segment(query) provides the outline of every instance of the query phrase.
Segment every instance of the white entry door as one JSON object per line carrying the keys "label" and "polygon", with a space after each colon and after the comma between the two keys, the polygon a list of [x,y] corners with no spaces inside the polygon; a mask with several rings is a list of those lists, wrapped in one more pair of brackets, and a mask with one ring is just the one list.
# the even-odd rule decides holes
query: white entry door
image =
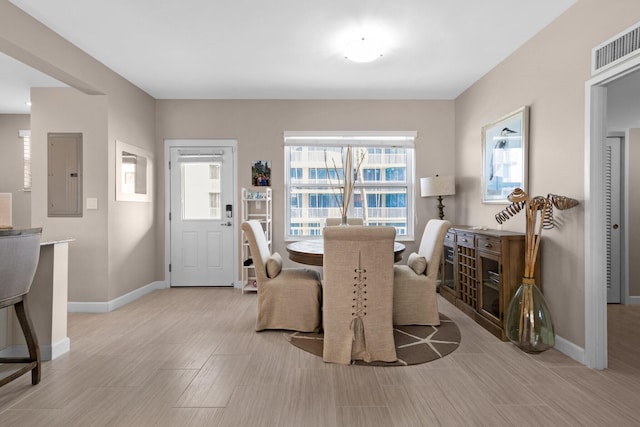
{"label": "white entry door", "polygon": [[192,147],[184,146],[170,146],[170,276],[171,286],[234,286],[234,219],[235,215],[234,196],[234,152],[231,146]]}

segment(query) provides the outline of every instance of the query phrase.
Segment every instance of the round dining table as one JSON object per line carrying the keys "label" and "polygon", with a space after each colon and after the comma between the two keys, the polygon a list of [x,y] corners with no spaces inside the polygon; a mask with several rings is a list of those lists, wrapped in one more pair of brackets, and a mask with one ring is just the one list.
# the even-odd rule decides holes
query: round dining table
{"label": "round dining table", "polygon": [[[289,259],[295,262],[308,265],[323,266],[324,243],[323,239],[311,239],[290,243],[286,248],[289,253]],[[402,258],[402,254],[405,249],[405,245],[398,242],[394,242],[394,262],[399,262]]]}

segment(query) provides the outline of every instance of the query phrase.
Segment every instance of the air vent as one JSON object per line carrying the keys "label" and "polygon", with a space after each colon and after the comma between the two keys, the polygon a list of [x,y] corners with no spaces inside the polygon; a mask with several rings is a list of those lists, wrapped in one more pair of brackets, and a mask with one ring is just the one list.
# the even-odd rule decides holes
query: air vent
{"label": "air vent", "polygon": [[592,51],[592,75],[599,73],[621,62],[637,55],[640,53],[640,22],[632,27],[597,46]]}

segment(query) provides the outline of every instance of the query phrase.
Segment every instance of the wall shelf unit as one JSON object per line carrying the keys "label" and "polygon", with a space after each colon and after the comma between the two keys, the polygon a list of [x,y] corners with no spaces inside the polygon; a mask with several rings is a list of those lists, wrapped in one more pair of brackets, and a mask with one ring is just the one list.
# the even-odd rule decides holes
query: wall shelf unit
{"label": "wall shelf unit", "polygon": [[[262,224],[270,251],[272,248],[272,192],[271,188],[265,187],[255,187],[251,189],[242,188],[241,201],[241,221],[257,220]],[[243,231],[241,244],[242,286],[242,293],[249,292],[256,292],[258,291],[255,271],[252,260],[248,242]]]}

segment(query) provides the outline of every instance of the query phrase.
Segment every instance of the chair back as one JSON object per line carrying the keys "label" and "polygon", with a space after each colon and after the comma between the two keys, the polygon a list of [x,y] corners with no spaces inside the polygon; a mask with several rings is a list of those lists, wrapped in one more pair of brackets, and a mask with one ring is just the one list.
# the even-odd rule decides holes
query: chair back
{"label": "chair back", "polygon": [[[337,226],[341,224],[341,218],[330,217],[325,219],[325,222],[326,226]],[[354,217],[351,217],[347,218],[347,224],[350,225],[364,225],[364,221],[363,218]]]}
{"label": "chair back", "polygon": [[395,227],[383,227],[349,226],[347,227],[327,227],[324,232],[323,283],[323,304],[324,340],[323,359],[328,362],[348,364],[352,360],[364,360],[368,362],[372,360],[395,361],[396,355],[393,337],[392,312],[393,306],[393,275]]}
{"label": "chair back", "polygon": [[21,296],[29,292],[36,270],[40,253],[41,228],[35,228],[31,229],[0,231],[0,304],[5,301]]}
{"label": "chair back", "polygon": [[259,284],[267,279],[266,264],[268,259],[271,255],[265,233],[259,221],[255,220],[251,220],[242,223],[241,227],[248,241],[251,255],[254,265],[256,274],[256,278]]}
{"label": "chair back", "polygon": [[427,261],[427,268],[426,275],[436,277],[440,264],[440,260],[442,256],[444,240],[446,233],[451,226],[450,222],[446,220],[439,220],[431,219],[428,222],[423,233],[418,252],[420,255],[424,256]]}

